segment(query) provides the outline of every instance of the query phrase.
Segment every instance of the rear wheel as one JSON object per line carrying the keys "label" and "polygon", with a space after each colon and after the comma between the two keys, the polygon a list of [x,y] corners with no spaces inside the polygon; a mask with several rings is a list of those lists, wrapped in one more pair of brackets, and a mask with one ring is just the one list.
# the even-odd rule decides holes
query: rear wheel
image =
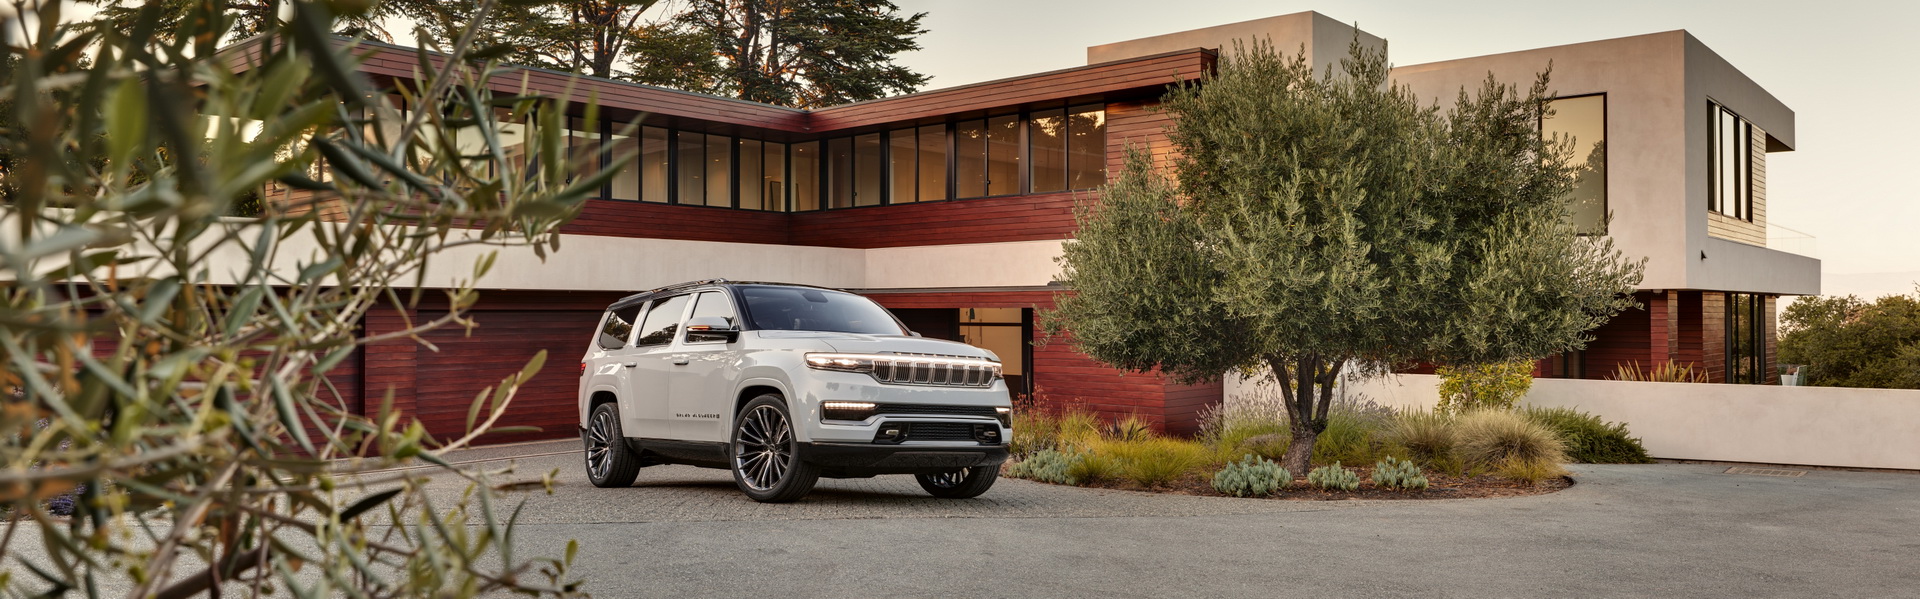
{"label": "rear wheel", "polygon": [[764,394],[747,403],[737,416],[729,449],[731,466],[737,486],[749,497],[759,502],[780,503],[798,500],[810,492],[818,480],[820,470],[802,460],[794,428],[783,397],[773,394]]}
{"label": "rear wheel", "polygon": [[598,487],[626,487],[633,483],[642,465],[638,456],[628,447],[620,427],[617,403],[604,403],[594,407],[589,415],[587,427],[583,432],[586,468],[591,483]]}
{"label": "rear wheel", "polygon": [[964,468],[954,471],[932,474],[915,474],[916,478],[922,487],[934,497],[959,499],[977,497],[990,489],[999,476],[1000,465]]}

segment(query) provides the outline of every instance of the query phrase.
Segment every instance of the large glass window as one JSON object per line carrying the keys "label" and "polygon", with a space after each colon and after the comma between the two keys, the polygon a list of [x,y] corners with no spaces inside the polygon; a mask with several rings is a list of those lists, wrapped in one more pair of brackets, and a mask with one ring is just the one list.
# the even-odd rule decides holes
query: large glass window
{"label": "large glass window", "polygon": [[853,206],[853,148],[852,139],[843,137],[826,141],[826,178],[828,198],[827,208],[844,208]]}
{"label": "large glass window", "polygon": [[917,143],[915,129],[899,129],[887,132],[889,172],[889,184],[888,203],[893,204],[912,203],[918,200],[916,191],[917,167],[916,155]]}
{"label": "large glass window", "polygon": [[918,127],[918,201],[931,201],[948,199],[947,179],[948,167],[948,151],[945,125],[931,125]]}
{"label": "large glass window", "polygon": [[1717,104],[1710,104],[1711,128],[1709,147],[1710,184],[1709,209],[1742,220],[1752,220],[1751,178],[1752,148],[1752,126],[1733,112]]}
{"label": "large glass window", "polygon": [[854,151],[854,206],[875,206],[881,204],[884,196],[883,185],[884,169],[883,154],[884,150],[881,135],[877,133],[855,136],[853,143]]}
{"label": "large glass window", "polygon": [[1726,325],[1727,329],[1727,383],[1759,384],[1764,382],[1766,368],[1764,350],[1764,297],[1751,294],[1728,293]]}
{"label": "large glass window", "polygon": [[793,143],[791,161],[793,210],[798,211],[816,210],[820,208],[820,187],[821,142],[813,142]]}
{"label": "large glass window", "polygon": [[1007,115],[987,119],[987,195],[995,196],[1016,194],[1020,192],[1020,120],[1018,115]]}
{"label": "large glass window", "polygon": [[708,134],[706,138],[706,146],[704,182],[706,186],[705,205],[729,207],[733,205],[731,189],[732,179],[732,138]]}
{"label": "large glass window", "polygon": [[638,336],[632,345],[636,346],[661,345],[670,343],[679,329],[680,320],[690,296],[680,295],[669,298],[653,300],[651,309],[647,313]]}
{"label": "large glass window", "polygon": [[955,177],[956,193],[958,198],[973,198],[987,196],[986,173],[986,122],[981,120],[959,122],[955,128]]}
{"label": "large glass window", "polygon": [[738,207],[743,209],[758,210],[767,209],[763,196],[764,188],[762,177],[765,159],[765,143],[759,140],[740,139],[736,142],[738,147],[740,188],[739,192]]}
{"label": "large glass window", "polygon": [[1058,192],[1066,189],[1067,135],[1064,109],[1055,109],[1031,113],[1028,123],[1028,131],[1030,166],[1030,185],[1032,193]]}
{"label": "large glass window", "polygon": [[568,141],[569,162],[576,181],[593,177],[601,170],[602,140],[599,130],[600,120],[589,123],[583,117],[568,117],[567,137]]}
{"label": "large glass window", "polygon": [[1570,144],[1569,165],[1577,169],[1575,183],[1567,198],[1574,223],[1581,234],[1606,234],[1607,203],[1606,170],[1606,96],[1602,94],[1558,99],[1551,103],[1551,113],[1543,117],[1541,125],[1542,135],[1550,139]]}
{"label": "large glass window", "polygon": [[1091,189],[1104,185],[1107,171],[1107,149],[1104,110],[1104,104],[1069,108],[1067,112],[1067,189]]}
{"label": "large glass window", "polygon": [[944,125],[930,125],[915,128],[893,130],[888,133],[888,153],[890,181],[889,203],[898,204],[947,199],[947,160],[946,133]]}
{"label": "large glass window", "polygon": [[642,127],[641,152],[638,163],[640,169],[641,201],[664,203],[669,201],[669,137],[667,129],[656,127]]}

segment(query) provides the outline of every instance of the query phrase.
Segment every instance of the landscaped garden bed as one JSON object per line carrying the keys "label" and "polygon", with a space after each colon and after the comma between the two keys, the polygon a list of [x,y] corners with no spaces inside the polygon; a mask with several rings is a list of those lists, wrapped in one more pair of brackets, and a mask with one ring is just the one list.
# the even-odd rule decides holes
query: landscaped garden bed
{"label": "landscaped garden bed", "polygon": [[1235,399],[1205,415],[1203,432],[1192,440],[1156,434],[1142,418],[1100,419],[1087,410],[1024,410],[1016,414],[1012,449],[1016,460],[1004,472],[1011,477],[1086,487],[1185,494],[1299,500],[1383,499],[1441,499],[1519,496],[1554,492],[1573,484],[1562,463],[1645,463],[1652,462],[1626,428],[1574,410],[1548,409],[1433,411],[1395,411],[1364,400],[1336,402],[1313,450],[1312,472],[1288,472],[1279,465],[1291,440],[1284,407],[1278,397],[1256,396]]}

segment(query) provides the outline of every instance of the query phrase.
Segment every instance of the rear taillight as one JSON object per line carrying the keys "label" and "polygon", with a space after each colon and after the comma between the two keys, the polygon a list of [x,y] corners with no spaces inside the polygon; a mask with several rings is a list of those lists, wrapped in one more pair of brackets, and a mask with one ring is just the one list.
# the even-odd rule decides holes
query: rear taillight
{"label": "rear taillight", "polygon": [[585,361],[580,364],[580,371],[583,376],[588,369],[588,365]]}

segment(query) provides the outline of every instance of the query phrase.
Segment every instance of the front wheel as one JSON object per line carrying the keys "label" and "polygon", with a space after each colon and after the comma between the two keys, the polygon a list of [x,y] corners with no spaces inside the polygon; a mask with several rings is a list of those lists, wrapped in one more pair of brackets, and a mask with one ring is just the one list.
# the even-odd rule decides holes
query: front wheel
{"label": "front wheel", "polygon": [[999,476],[1000,465],[964,468],[955,471],[932,474],[916,474],[916,478],[925,491],[934,497],[957,499],[977,497],[990,489]]}
{"label": "front wheel", "polygon": [[759,502],[782,503],[798,500],[810,492],[819,478],[819,470],[801,458],[794,428],[783,397],[767,393],[749,401],[737,416],[729,449],[731,468],[737,486],[749,497]]}

